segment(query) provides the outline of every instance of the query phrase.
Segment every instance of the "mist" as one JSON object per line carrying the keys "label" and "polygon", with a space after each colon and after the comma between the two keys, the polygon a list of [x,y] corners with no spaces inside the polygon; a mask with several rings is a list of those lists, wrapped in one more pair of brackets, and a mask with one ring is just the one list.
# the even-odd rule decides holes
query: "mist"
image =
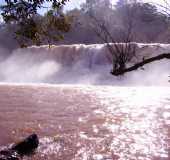
{"label": "mist", "polygon": [[[38,47],[34,46],[24,49],[18,49],[14,50],[9,54],[8,50],[1,47],[0,52],[0,83],[40,83],[63,84],[104,85],[127,86],[170,86],[169,79],[169,72],[170,64],[168,60],[164,60],[146,65],[144,68],[133,71],[122,76],[117,77],[110,74],[112,67],[111,58],[109,57],[109,53],[105,44],[101,44],[87,45],[80,44],[78,45],[68,45],[52,46],[52,48],[48,48],[48,46],[42,46]],[[148,53],[151,56],[158,54],[164,53],[170,51],[170,45],[156,44],[135,44],[137,48],[138,59],[133,61],[139,61],[144,56],[148,57]]]}

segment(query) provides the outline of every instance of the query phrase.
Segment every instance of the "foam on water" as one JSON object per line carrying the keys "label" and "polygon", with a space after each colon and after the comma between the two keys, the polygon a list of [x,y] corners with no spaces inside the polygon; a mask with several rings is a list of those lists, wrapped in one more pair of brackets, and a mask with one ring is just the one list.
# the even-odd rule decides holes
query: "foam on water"
{"label": "foam on water", "polygon": [[[70,45],[52,46],[50,49],[46,46],[41,46],[39,47],[33,46],[26,49],[18,49],[13,51],[11,55],[3,60],[0,64],[0,82],[25,83],[42,83],[65,84],[84,84],[107,85],[136,85],[134,86],[145,85],[147,86],[152,85],[158,85],[169,86],[169,70],[170,64],[168,60],[164,60],[145,66],[145,70],[140,70],[131,72],[122,77],[116,77],[111,75],[110,72],[112,68],[112,60],[110,55],[105,44],[101,44],[87,45],[80,44],[78,45]],[[144,57],[148,57],[156,55],[162,53],[166,53],[170,51],[170,44],[138,44],[134,43],[131,45],[136,45],[138,58],[140,60]],[[5,52],[0,51],[0,55]]]}

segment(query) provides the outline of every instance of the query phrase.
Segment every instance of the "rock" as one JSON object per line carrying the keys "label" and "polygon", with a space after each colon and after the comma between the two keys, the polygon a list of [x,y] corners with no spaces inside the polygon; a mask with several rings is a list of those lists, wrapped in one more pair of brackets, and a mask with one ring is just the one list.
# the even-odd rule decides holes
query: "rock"
{"label": "rock", "polygon": [[18,153],[17,152],[10,149],[6,149],[1,151],[0,152],[0,160],[19,160],[19,156],[20,157]]}
{"label": "rock", "polygon": [[39,143],[38,136],[35,134],[33,134],[31,135],[22,141],[14,145],[10,148],[5,149],[1,151],[0,152],[0,160],[19,160],[22,156],[27,155],[31,153],[38,147]]}
{"label": "rock", "polygon": [[23,155],[28,154],[32,152],[38,147],[39,143],[38,136],[35,134],[33,134],[31,135],[22,141],[17,144],[14,145],[14,147],[13,145],[11,149],[15,151],[20,155]]}

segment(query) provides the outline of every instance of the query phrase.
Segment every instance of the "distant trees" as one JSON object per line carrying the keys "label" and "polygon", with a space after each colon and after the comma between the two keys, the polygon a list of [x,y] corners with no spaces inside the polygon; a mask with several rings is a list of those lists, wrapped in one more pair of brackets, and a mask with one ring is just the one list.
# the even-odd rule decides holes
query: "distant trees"
{"label": "distant trees", "polygon": [[162,42],[160,41],[162,41],[166,43],[170,43],[170,26],[169,22],[170,18],[170,2],[167,0],[163,0],[164,3],[152,3],[156,6],[159,7],[159,11],[164,15],[165,15],[168,22],[167,24],[167,28],[163,31],[162,32],[158,37],[158,41]]}
{"label": "distant trees", "polygon": [[7,48],[5,49],[12,50],[18,46],[18,45],[15,39],[14,38],[14,34],[12,30],[13,29],[9,29],[12,27],[13,28],[16,26],[11,27],[13,26],[6,24],[1,23],[3,24],[0,24],[1,28],[0,26],[0,47]]}
{"label": "distant trees", "polygon": [[[87,0],[86,3],[82,4],[81,9],[76,9],[76,13],[74,17],[74,24],[78,24],[75,29],[73,26],[71,33],[67,34],[67,38],[66,38],[67,43],[81,43],[83,42],[87,44],[90,43],[104,43],[91,29],[93,25],[89,16],[89,14],[95,16],[98,20],[103,21],[112,35],[112,36],[117,37],[120,39],[122,31],[126,30],[128,22],[127,24],[129,15],[126,14],[127,12],[132,13],[130,17],[133,21],[133,41],[140,42],[152,43],[157,42],[163,42],[161,43],[167,42],[165,38],[160,36],[167,31],[169,26],[170,22],[166,14],[160,13],[157,9],[155,5],[147,3],[125,3],[127,1],[119,0],[117,4],[113,5],[110,0],[97,0],[99,1],[93,0]],[[68,10],[67,15],[71,14],[72,16],[73,12]],[[74,34],[79,30],[79,35]]]}
{"label": "distant trees", "polygon": [[114,13],[112,7],[112,3],[111,5],[110,0],[87,0],[86,3],[84,3],[82,4],[80,9],[74,9],[70,11],[67,12],[67,15],[73,17],[73,21],[71,29],[65,38],[66,39],[62,42],[65,43],[69,44],[74,43],[83,43],[87,44],[96,43],[103,43],[99,37],[95,34],[92,28],[93,24],[92,23],[91,18],[89,15],[94,14],[98,17],[97,18],[101,19],[108,23],[108,24],[110,27],[113,22],[114,24]]}
{"label": "distant trees", "polygon": [[[147,3],[145,4],[140,4],[137,6],[138,8],[137,12],[138,11],[136,15],[140,15],[144,22],[147,22],[147,24],[151,23],[151,25],[156,24],[158,24],[155,26],[159,28],[152,28],[154,29],[149,31],[151,32],[151,37],[149,37],[146,39],[152,40],[154,39],[152,39],[154,35],[152,35],[154,33],[152,32],[157,33],[157,31],[161,31],[161,24],[162,24],[167,27],[168,27],[169,23],[169,17],[166,15],[162,13],[159,13],[156,7],[153,5]],[[161,54],[156,56],[150,57],[146,59],[144,59],[140,62],[138,62],[132,65],[133,66],[126,67],[123,69],[122,69],[119,68],[114,70],[110,73],[116,76],[122,75],[128,72],[130,72],[138,69],[144,66],[145,65],[155,61],[158,61],[164,59],[170,59],[170,53],[161,53]],[[168,9],[166,5],[166,10]],[[165,31],[163,30],[162,30],[163,32]],[[166,0],[164,1],[167,2]],[[166,29],[168,28],[163,28]],[[146,12],[143,12],[144,11]]]}
{"label": "distant trees", "polygon": [[169,0],[162,0],[164,1],[160,1],[163,3],[159,3],[159,1],[157,2],[153,2],[153,4],[158,7],[159,7],[160,12],[168,16],[169,18],[170,16],[170,4]]}
{"label": "distant trees", "polygon": [[161,34],[166,31],[170,22],[168,21],[167,16],[161,13],[157,10],[156,6],[153,5],[148,3],[130,3],[132,4],[117,5],[116,8],[117,8],[116,11],[117,18],[119,18],[120,19],[118,25],[121,27],[125,26],[126,28],[126,20],[128,16],[126,13],[129,9],[129,12],[134,13],[132,14],[133,24],[133,33],[135,38],[134,41],[139,42],[145,42],[147,43],[158,42],[158,39]]}

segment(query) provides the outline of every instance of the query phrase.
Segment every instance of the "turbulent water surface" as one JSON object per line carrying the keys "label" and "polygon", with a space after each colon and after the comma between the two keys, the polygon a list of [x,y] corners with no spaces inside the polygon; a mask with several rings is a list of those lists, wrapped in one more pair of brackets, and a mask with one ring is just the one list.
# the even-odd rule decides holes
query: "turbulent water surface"
{"label": "turbulent water surface", "polygon": [[23,159],[40,160],[113,160],[168,160],[170,156],[170,88],[166,87],[122,87],[100,86],[94,86],[48,85],[9,85],[2,84],[0,88],[0,145],[2,146],[16,142],[34,132],[38,134],[40,138],[40,145],[35,154],[31,157],[26,157]]}
{"label": "turbulent water surface", "polygon": [[[31,46],[25,49],[17,49],[8,54],[4,50],[0,49],[0,146],[3,147],[16,142],[35,132],[40,138],[40,145],[35,154],[30,157],[23,157],[28,160],[170,160],[170,125],[170,94],[169,71],[170,65],[169,60],[159,61],[145,66],[135,71],[126,74],[120,77],[116,77],[110,74],[113,64],[112,64],[114,56],[108,52],[107,44],[93,44],[89,45],[79,44],[74,45],[64,45],[48,47],[49,46]],[[148,58],[163,53],[170,53],[170,44],[151,44],[131,43],[131,46],[136,49],[136,55],[127,66],[129,66]],[[117,87],[115,86],[165,86],[167,87]],[[110,44],[114,48],[115,44]]]}

